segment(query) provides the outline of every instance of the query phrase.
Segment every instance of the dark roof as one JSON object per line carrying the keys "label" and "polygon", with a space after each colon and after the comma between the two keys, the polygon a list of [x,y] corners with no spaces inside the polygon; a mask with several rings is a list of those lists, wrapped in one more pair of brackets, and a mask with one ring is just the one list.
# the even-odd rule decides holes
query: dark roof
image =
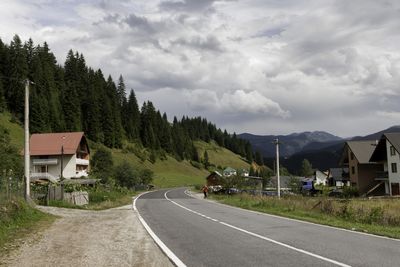
{"label": "dark roof", "polygon": [[347,141],[346,144],[353,153],[360,164],[365,164],[372,163],[368,160],[370,160],[371,156],[375,149],[377,145],[377,144],[376,140],[368,140],[364,141]]}
{"label": "dark roof", "polygon": [[387,160],[386,141],[387,139],[391,145],[395,148],[398,153],[400,153],[400,133],[386,133],[384,134],[383,134],[375,150],[371,156],[370,161],[382,161]]}
{"label": "dark roof", "polygon": [[347,168],[330,168],[329,172],[330,176],[331,177],[335,180],[348,180],[348,178],[343,176],[347,176],[349,172],[349,169]]}
{"label": "dark roof", "polygon": [[30,138],[30,155],[34,156],[49,155],[61,155],[61,149],[63,146],[63,153],[67,155],[75,154],[83,137],[84,138],[84,132],[68,132],[66,133],[55,133],[33,134]]}

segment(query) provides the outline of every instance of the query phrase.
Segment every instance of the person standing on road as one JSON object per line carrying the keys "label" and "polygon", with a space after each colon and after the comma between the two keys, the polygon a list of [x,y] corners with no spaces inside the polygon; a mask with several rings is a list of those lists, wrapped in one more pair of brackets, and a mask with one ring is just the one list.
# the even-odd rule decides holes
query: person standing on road
{"label": "person standing on road", "polygon": [[204,194],[204,198],[207,198],[208,190],[208,189],[207,185],[204,185],[202,189],[202,190]]}

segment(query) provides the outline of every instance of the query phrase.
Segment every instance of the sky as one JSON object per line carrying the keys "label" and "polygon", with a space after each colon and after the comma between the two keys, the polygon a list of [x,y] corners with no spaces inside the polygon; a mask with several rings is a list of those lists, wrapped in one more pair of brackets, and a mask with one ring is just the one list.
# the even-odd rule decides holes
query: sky
{"label": "sky", "polygon": [[399,124],[400,116],[400,1],[396,0],[223,0],[131,0],[111,1],[66,0],[62,1],[50,0],[27,1],[19,0],[1,0],[0,5],[0,39],[8,43],[16,33],[24,40],[31,37],[36,44],[47,41],[59,64],[64,64],[69,48],[84,54],[88,66],[101,69],[105,75],[111,74],[115,81],[123,75],[128,91],[133,88],[140,103],[149,100],[172,120],[173,116],[203,116],[228,132],[263,134],[286,134],[305,131],[326,131],[342,137],[368,134]]}

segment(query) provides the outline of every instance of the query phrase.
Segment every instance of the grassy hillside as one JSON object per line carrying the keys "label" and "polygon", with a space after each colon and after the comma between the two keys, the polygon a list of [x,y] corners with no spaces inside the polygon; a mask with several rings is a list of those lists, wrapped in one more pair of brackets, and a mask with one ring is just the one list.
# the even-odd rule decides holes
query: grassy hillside
{"label": "grassy hillside", "polygon": [[200,158],[203,158],[204,152],[206,149],[208,154],[210,163],[218,167],[224,168],[228,166],[237,169],[250,169],[250,164],[246,162],[243,158],[227,149],[223,148],[219,146],[214,142],[208,143],[201,141],[195,141],[195,145],[198,150]]}
{"label": "grassy hillside", "polygon": [[4,127],[9,130],[10,135],[11,143],[15,146],[21,149],[23,148],[24,142],[24,133],[23,126],[15,122],[11,122],[11,116],[9,113],[5,112],[6,113],[0,113],[0,125]]}
{"label": "grassy hillside", "polygon": [[[151,169],[155,175],[154,184],[158,187],[172,187],[199,184],[203,184],[209,172],[203,168],[202,170],[194,167],[187,161],[177,161],[175,158],[168,156],[166,160],[157,159],[157,161],[153,164],[147,160],[143,161],[137,157],[134,153],[129,152],[119,149],[111,149],[115,166],[125,160],[131,163],[135,166]],[[201,141],[196,141],[195,145],[198,150],[200,157],[202,158],[205,150],[207,150],[210,163],[218,167],[224,168],[228,166],[238,169],[249,168],[249,164],[242,158],[238,155],[224,148],[218,146],[215,142],[209,143]],[[16,123],[11,123],[11,117],[9,113],[0,113],[0,125],[6,128],[10,131],[11,143],[21,149],[23,148],[23,129],[21,125]],[[96,143],[91,146],[91,150],[92,156],[96,149]],[[133,144],[128,144],[133,146]]]}
{"label": "grassy hillside", "polygon": [[192,166],[189,162],[185,161],[180,162],[173,158],[168,155],[166,160],[161,160],[159,159],[153,164],[147,160],[143,162],[133,153],[125,153],[121,150],[113,149],[112,152],[115,166],[124,161],[124,160],[133,163],[134,166],[139,166],[150,169],[155,173],[153,184],[159,187],[172,187],[190,185],[196,184],[200,184],[204,183],[205,179],[209,172],[204,169],[198,169]]}

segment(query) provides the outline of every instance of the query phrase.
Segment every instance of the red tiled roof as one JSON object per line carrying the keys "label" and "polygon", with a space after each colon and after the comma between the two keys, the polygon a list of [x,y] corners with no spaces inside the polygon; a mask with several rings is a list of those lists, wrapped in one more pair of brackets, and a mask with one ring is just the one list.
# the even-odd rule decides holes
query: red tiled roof
{"label": "red tiled roof", "polygon": [[36,156],[47,155],[61,155],[61,150],[63,146],[63,153],[67,155],[70,154],[75,154],[79,146],[81,140],[84,136],[84,132],[69,132],[67,133],[53,133],[37,134],[33,134],[30,139],[30,155]]}

